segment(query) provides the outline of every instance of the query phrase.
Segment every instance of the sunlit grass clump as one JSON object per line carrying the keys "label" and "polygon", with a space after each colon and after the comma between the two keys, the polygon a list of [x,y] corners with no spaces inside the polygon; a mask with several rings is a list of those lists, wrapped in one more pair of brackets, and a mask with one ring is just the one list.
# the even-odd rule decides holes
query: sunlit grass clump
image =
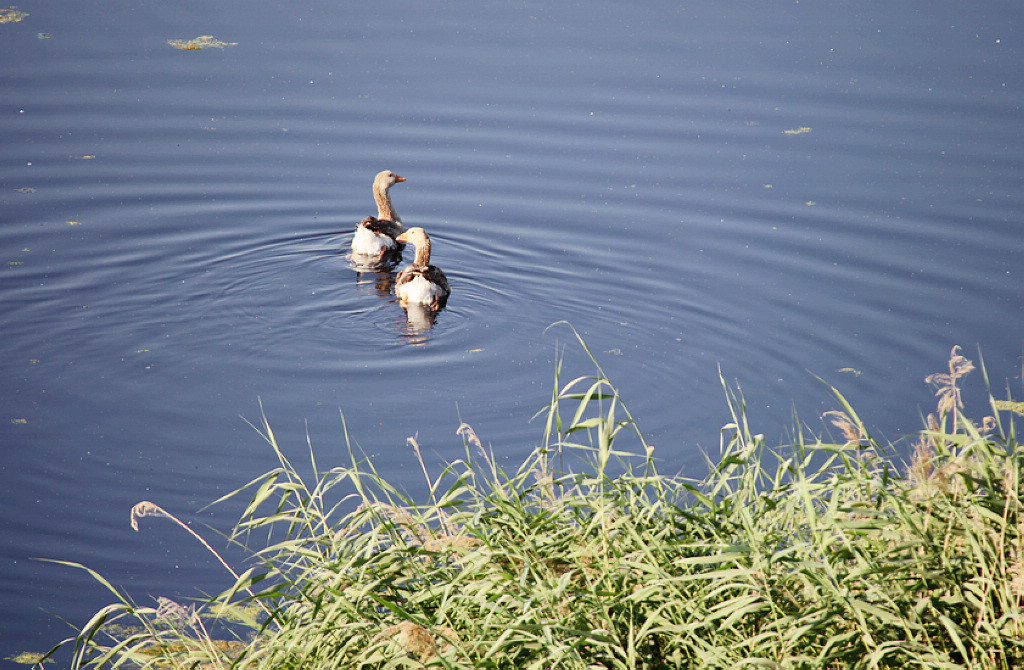
{"label": "sunlit grass clump", "polygon": [[[289,461],[265,420],[259,429],[279,457],[281,466],[230,495],[251,497],[234,539],[258,547],[255,567],[239,576],[231,589],[197,609],[162,600],[156,608],[140,608],[124,598],[97,615],[74,642],[79,666],[243,668],[860,668],[1015,668],[1024,663],[1024,524],[1020,493],[1022,454],[1011,419],[995,411],[977,425],[963,415],[958,383],[974,366],[954,349],[946,372],[928,378],[938,388],[939,410],[916,440],[912,462],[903,468],[871,436],[840,394],[828,419],[842,433],[843,444],[798,436],[793,446],[772,449],[747,426],[742,397],[726,392],[733,418],[722,430],[721,451],[703,482],[659,474],[654,455],[605,374],[556,382],[550,405],[538,415],[546,419],[545,440],[515,472],[504,472],[468,425],[458,427],[468,454],[434,478],[423,468],[431,489],[426,500],[411,501],[378,475],[366,459],[322,472],[314,460],[305,475]],[[154,506],[138,513],[166,514]],[[133,627],[110,629],[111,620]]]}

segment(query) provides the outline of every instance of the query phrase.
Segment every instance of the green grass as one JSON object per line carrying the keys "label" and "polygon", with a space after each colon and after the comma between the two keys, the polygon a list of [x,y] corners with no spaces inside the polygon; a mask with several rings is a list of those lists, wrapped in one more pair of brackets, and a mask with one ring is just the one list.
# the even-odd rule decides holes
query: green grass
{"label": "green grass", "polygon": [[[837,391],[837,409],[826,415],[845,439],[842,444],[798,434],[794,445],[772,448],[747,425],[742,396],[725,386],[732,419],[721,431],[721,450],[702,482],[658,474],[655,456],[605,373],[564,381],[557,365],[551,403],[537,415],[545,421],[545,442],[515,472],[502,470],[468,425],[459,427],[467,455],[431,478],[428,500],[408,500],[350,448],[352,465],[321,471],[312,453],[301,469],[290,462],[265,420],[257,427],[280,461],[281,466],[227,496],[250,501],[232,539],[257,549],[254,564],[226,592],[195,609],[162,600],[156,608],[138,606],[97,575],[118,600],[97,614],[67,645],[75,649],[75,667],[346,668],[1013,668],[1024,664],[1024,553],[1020,491],[1022,456],[1006,401],[993,401],[992,416],[973,424],[962,412],[958,383],[974,366],[954,348],[948,371],[928,378],[938,392],[938,413],[928,419],[906,467],[867,433],[863,423]],[[139,503],[135,515],[171,516],[151,503]]]}

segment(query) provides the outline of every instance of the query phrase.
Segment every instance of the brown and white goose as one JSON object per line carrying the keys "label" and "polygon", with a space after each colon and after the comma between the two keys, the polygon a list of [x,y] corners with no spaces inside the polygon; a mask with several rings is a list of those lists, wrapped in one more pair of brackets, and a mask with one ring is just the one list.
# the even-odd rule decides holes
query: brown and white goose
{"label": "brown and white goose", "polygon": [[353,254],[380,262],[391,252],[399,251],[401,247],[396,238],[406,231],[392,203],[389,190],[395,184],[407,180],[388,170],[384,170],[376,175],[373,184],[373,193],[378,209],[377,217],[368,217],[357,225],[351,244]]}
{"label": "brown and white goose", "polygon": [[397,242],[406,242],[416,247],[415,258],[412,265],[403,269],[395,279],[395,292],[402,307],[406,308],[409,304],[423,305],[434,311],[443,309],[450,294],[450,288],[445,274],[438,268],[430,264],[431,244],[429,236],[423,228],[413,227],[397,237]]}

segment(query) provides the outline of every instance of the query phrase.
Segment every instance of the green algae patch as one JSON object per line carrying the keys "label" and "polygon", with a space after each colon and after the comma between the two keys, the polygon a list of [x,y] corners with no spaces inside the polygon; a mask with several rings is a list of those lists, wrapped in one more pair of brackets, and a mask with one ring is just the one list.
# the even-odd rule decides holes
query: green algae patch
{"label": "green algae patch", "polygon": [[230,43],[219,40],[209,35],[199,36],[191,40],[185,40],[177,39],[168,41],[169,45],[175,48],[185,50],[195,50],[209,48],[223,48],[227,46],[234,46],[239,43]]}
{"label": "green algae patch", "polygon": [[1024,415],[1024,402],[1018,402],[998,400],[993,400],[993,406],[998,410],[1005,411],[1009,411],[1020,415]]}
{"label": "green algae patch", "polygon": [[6,658],[12,662],[23,665],[36,665],[40,663],[44,656],[43,654],[31,652],[22,652],[20,653]]}
{"label": "green algae patch", "polygon": [[0,24],[18,22],[19,22],[30,15],[26,12],[22,12],[13,7],[5,9],[0,9]]}

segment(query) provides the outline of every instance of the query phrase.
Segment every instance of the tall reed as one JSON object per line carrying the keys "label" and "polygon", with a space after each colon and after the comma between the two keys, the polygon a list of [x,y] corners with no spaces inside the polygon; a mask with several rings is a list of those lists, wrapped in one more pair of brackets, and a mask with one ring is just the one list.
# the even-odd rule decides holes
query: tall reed
{"label": "tall reed", "polygon": [[[748,426],[742,395],[723,382],[732,419],[721,431],[720,452],[701,481],[659,474],[653,450],[604,372],[564,382],[557,364],[552,399],[543,412],[546,440],[516,471],[503,471],[469,425],[458,427],[467,454],[433,478],[420,458],[429,487],[428,501],[410,501],[349,446],[351,465],[320,471],[311,450],[308,476],[290,462],[264,418],[259,428],[281,466],[225,497],[249,497],[233,539],[250,546],[259,538],[255,566],[238,577],[232,587],[197,610],[161,610],[134,606],[126,598],[98,613],[75,640],[75,667],[394,668],[909,668],[1015,668],[1024,663],[1024,552],[1020,489],[1022,454],[1011,418],[994,414],[975,425],[963,414],[959,386],[971,363],[953,348],[948,372],[928,379],[939,388],[938,414],[918,436],[911,464],[898,469],[892,449],[879,444],[840,393],[832,390],[838,407],[825,416],[842,435],[843,443],[806,438],[802,429],[790,446],[772,448]],[[135,619],[135,629],[108,630],[107,620],[121,616]]]}

